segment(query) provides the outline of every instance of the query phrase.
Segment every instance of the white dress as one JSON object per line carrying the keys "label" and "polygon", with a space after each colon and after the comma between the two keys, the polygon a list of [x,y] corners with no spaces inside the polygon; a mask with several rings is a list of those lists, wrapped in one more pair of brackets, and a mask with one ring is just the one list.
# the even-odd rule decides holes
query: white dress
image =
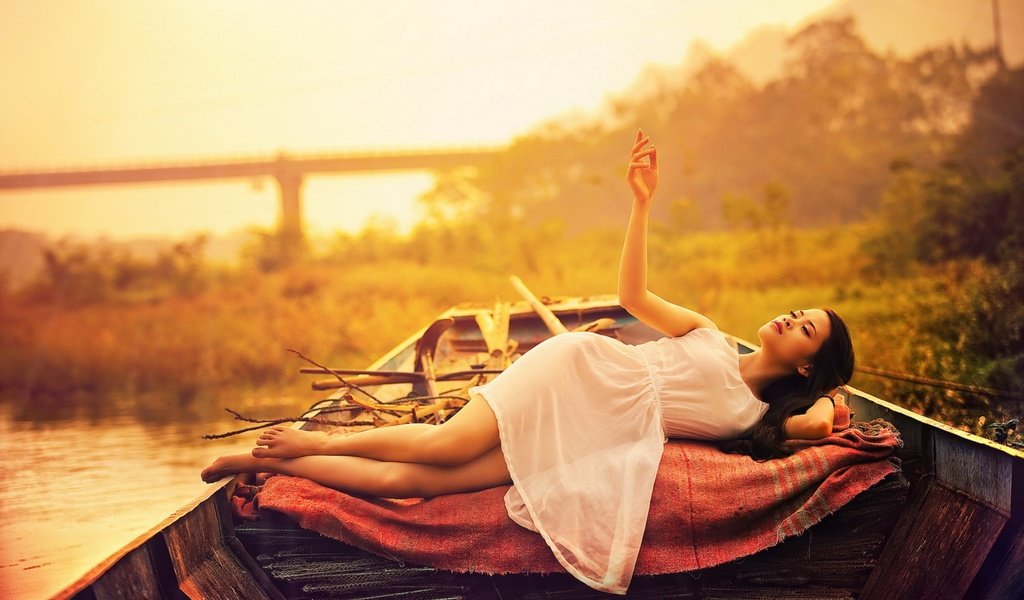
{"label": "white dress", "polygon": [[491,382],[469,389],[487,400],[497,418],[501,446],[513,484],[504,498],[508,514],[518,524],[541,534],[559,562],[577,578],[595,589],[625,595],[632,576],[646,524],[651,496],[666,436],[702,439],[726,439],[744,436],[760,419],[769,406],[756,398],[740,377],[738,353],[718,329],[698,328],[683,336],[630,345],[613,338],[589,332],[572,332],[550,337],[527,352]]}

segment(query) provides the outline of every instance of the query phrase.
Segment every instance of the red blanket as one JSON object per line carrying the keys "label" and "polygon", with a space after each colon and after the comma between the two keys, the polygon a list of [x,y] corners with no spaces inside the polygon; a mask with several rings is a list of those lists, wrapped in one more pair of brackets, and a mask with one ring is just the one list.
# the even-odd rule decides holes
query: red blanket
{"label": "red blanket", "polygon": [[[666,444],[655,485],[645,534],[634,574],[661,574],[706,568],[752,554],[803,532],[900,467],[897,457],[887,460],[902,443],[899,433],[888,422],[880,419],[856,423],[821,440],[791,440],[786,442],[799,450],[793,456],[759,463],[746,456],[722,453],[711,441],[671,440]],[[356,497],[301,478],[277,475],[269,477],[253,501],[261,510],[269,509],[289,515],[301,526],[382,556],[458,572],[507,573],[546,573],[563,571],[541,536],[510,521],[502,501],[508,485],[477,492],[418,499],[397,500]],[[235,507],[252,508],[240,496]],[[252,489],[244,488],[241,492],[251,496]]]}

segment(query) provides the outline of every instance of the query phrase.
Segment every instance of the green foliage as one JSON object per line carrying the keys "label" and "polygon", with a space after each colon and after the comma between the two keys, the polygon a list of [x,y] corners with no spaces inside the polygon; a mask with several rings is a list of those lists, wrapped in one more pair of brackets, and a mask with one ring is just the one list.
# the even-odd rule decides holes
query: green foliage
{"label": "green foliage", "polygon": [[140,258],[125,248],[106,243],[90,244],[61,240],[44,250],[45,269],[18,295],[34,302],[70,306],[78,306],[101,302],[129,302],[146,301],[171,295],[194,294],[204,289],[209,282],[202,254],[208,241],[206,235],[198,235],[189,239],[177,242],[160,251],[151,259]]}
{"label": "green foliage", "polygon": [[698,230],[702,228],[702,221],[698,206],[691,198],[681,197],[674,200],[669,203],[669,227],[673,230],[680,232],[690,232]]}
{"label": "green foliage", "polygon": [[997,165],[1004,156],[1011,155],[1024,144],[1024,66],[1014,69],[998,72],[986,80],[979,93],[973,100],[971,106],[971,117],[963,134],[958,139],[954,155],[960,160],[981,167]]}
{"label": "green foliage", "polygon": [[882,198],[876,231],[862,245],[872,260],[871,269],[889,274],[905,274],[918,265],[962,269],[971,273],[960,278],[962,285],[951,286],[944,307],[922,317],[920,326],[933,338],[924,352],[936,352],[944,358],[937,363],[929,356],[921,356],[922,370],[935,370],[934,378],[953,372],[976,372],[975,382],[999,389],[1024,392],[1024,271],[1021,257],[1024,250],[1024,68],[997,74],[973,102],[972,119],[945,163],[931,170],[919,170],[905,163],[894,164],[894,178]]}
{"label": "green foliage", "polygon": [[761,212],[752,198],[746,195],[731,193],[726,193],[722,198],[722,206],[723,216],[729,230],[752,229],[758,227],[760,221],[759,217]]}
{"label": "green foliage", "polygon": [[278,271],[290,265],[308,258],[310,251],[307,239],[279,230],[254,227],[249,229],[250,240],[243,248],[241,252],[241,260],[243,264],[260,272],[267,273]]}
{"label": "green foliage", "polygon": [[911,267],[918,259],[920,242],[918,233],[925,218],[925,175],[906,161],[894,161],[890,168],[893,174],[891,182],[881,196],[875,229],[865,237],[861,245],[862,250],[871,258],[871,277],[899,276],[906,275]]}
{"label": "green foliage", "polygon": [[749,196],[729,193],[725,194],[722,199],[723,216],[729,229],[734,230],[748,229],[757,231],[765,228],[776,230],[788,225],[790,221],[790,194],[786,187],[778,181],[770,181],[762,186],[762,201],[759,203]]}

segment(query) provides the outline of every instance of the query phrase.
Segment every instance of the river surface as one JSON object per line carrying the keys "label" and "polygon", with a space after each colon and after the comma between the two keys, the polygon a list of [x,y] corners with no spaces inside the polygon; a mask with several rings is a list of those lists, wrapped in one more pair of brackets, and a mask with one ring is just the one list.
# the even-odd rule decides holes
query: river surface
{"label": "river surface", "polygon": [[[259,430],[220,440],[202,440],[201,434],[225,432],[247,426],[213,406],[203,410],[207,417],[192,415],[183,423],[132,414],[91,415],[44,423],[17,415],[9,405],[0,403],[0,599],[48,598],[72,583],[105,558],[208,489],[198,475],[214,456],[250,450]],[[296,415],[314,401],[299,398],[284,402],[277,396],[248,413],[258,417]]]}

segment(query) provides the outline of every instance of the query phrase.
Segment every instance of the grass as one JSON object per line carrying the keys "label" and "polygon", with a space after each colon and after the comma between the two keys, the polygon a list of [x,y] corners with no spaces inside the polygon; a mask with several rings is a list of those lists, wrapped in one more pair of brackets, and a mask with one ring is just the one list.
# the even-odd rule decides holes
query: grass
{"label": "grass", "polygon": [[[464,245],[443,260],[443,246],[427,252],[392,239],[389,251],[355,261],[340,252],[267,274],[242,269],[193,294],[148,297],[144,294],[70,307],[6,296],[0,304],[0,388],[3,398],[27,411],[72,397],[77,405],[116,396],[132,410],[133,399],[159,394],[174,410],[187,411],[215,396],[237,396],[237,390],[279,390],[286,395],[309,384],[295,374],[303,363],[285,350],[292,347],[327,365],[365,366],[446,309],[460,302],[518,298],[506,276],[518,273],[537,295],[587,295],[615,292],[622,232],[596,231],[572,238],[556,235],[526,248]],[[649,280],[652,291],[709,315],[722,329],[756,343],[755,331],[766,321],[790,309],[829,306],[843,316],[851,329],[860,364],[970,383],[978,364],[948,341],[934,338],[923,325],[929,315],[954,310],[949,293],[983,267],[912,269],[898,277],[876,275],[858,248],[868,226],[852,226],[803,231],[674,234],[655,228],[650,239]],[[980,397],[958,395],[858,374],[852,385],[965,429],[981,434],[981,417],[1004,420],[1019,408],[993,405]]]}

